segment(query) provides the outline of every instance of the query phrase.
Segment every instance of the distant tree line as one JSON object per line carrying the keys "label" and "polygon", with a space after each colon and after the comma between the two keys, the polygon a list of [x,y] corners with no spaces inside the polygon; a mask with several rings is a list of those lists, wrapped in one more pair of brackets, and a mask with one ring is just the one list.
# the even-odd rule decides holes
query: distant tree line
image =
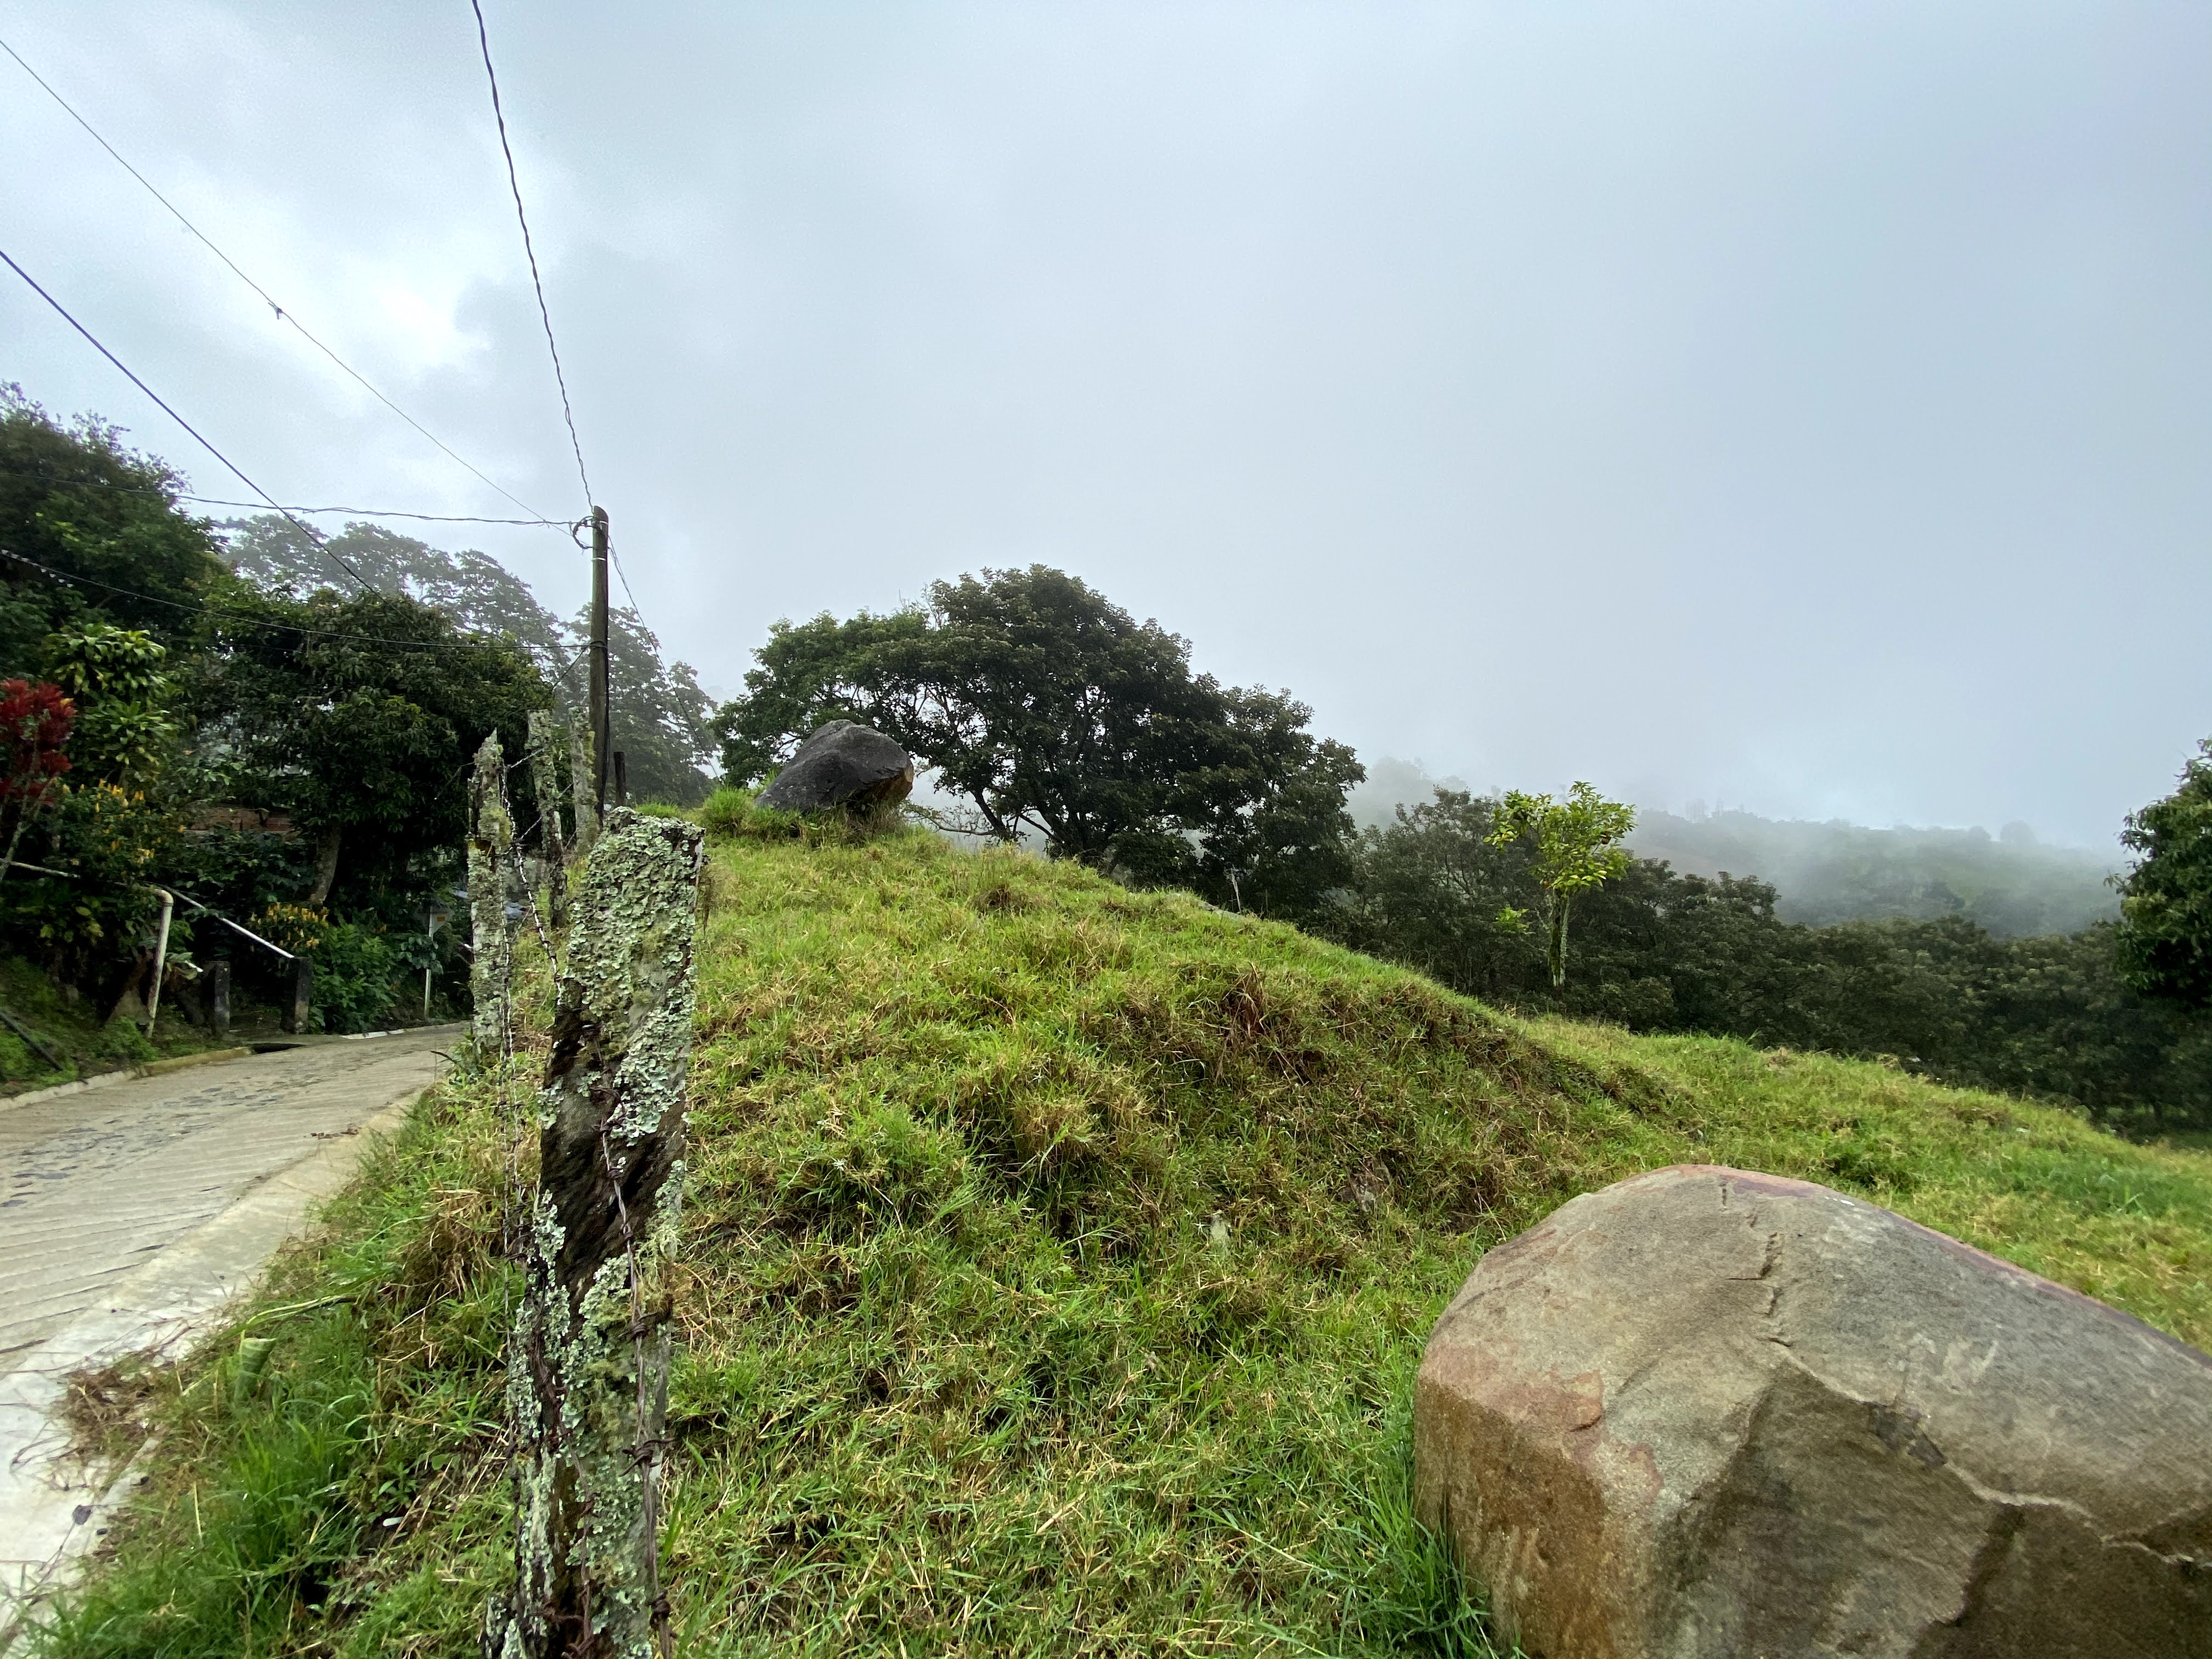
{"label": "distant tree line", "polygon": [[1680,875],[1663,860],[1637,858],[1577,904],[1572,975],[1555,989],[1540,943],[1499,917],[1534,890],[1528,848],[1492,840],[1500,802],[1441,788],[1427,804],[1401,808],[1392,825],[1361,833],[1353,881],[1307,924],[1349,945],[1415,966],[1451,987],[1503,1005],[1609,1020],[1638,1030],[1731,1035],[1770,1046],[1893,1057],[1900,1066],[1946,1081],[2075,1101],[2104,1117],[2136,1127],[2212,1127],[2212,1022],[2179,1000],[2146,994],[2129,984],[2121,930],[2106,922],[2077,933],[2001,939],[1965,918],[1864,921],[1813,927],[1778,919],[1774,886],[1752,877]]}
{"label": "distant tree line", "polygon": [[[1869,828],[1844,823],[1774,821],[1740,810],[1689,812],[1641,811],[1631,846],[1639,856],[1664,860],[1685,874],[1755,872],[1779,890],[1778,913],[1787,921],[1818,925],[1849,921],[1966,919],[2000,938],[2078,932],[2100,921],[2117,921],[2119,905],[2109,882],[2118,860],[2087,849],[2042,844],[2025,823],[2008,823],[1994,837],[1984,829]],[[1410,790],[1401,799],[1423,801],[1429,791]]]}

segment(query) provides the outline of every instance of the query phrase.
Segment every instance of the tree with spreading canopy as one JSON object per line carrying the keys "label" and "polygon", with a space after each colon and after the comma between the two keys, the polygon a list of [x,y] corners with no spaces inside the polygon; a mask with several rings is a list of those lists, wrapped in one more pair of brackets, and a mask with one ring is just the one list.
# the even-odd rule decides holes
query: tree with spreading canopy
{"label": "tree with spreading canopy", "polygon": [[88,416],[66,427],[12,385],[0,385],[0,676],[38,678],[49,635],[94,621],[137,631],[173,649],[189,638],[197,621],[195,608],[225,576],[210,526],[177,505],[183,481],[167,465],[129,451],[118,428]]}
{"label": "tree with spreading canopy", "polygon": [[1050,852],[1141,883],[1188,885],[1219,902],[1280,916],[1306,913],[1349,873],[1346,791],[1364,774],[1349,748],[1310,733],[1310,709],[1281,692],[1231,687],[1191,670],[1189,643],[1152,621],[1140,622],[1079,580],[1039,564],[933,583],[924,604],[889,614],[777,623],[740,696],[715,720],[728,780],[744,785],[768,776],[809,732],[830,718],[854,719],[888,733],[936,772],[939,786],[969,804],[977,831],[1007,842],[1034,836]]}
{"label": "tree with spreading canopy", "polygon": [[444,613],[407,596],[368,591],[345,597],[325,588],[301,599],[258,591],[242,582],[210,621],[199,690],[202,745],[234,772],[240,791],[259,805],[288,810],[318,846],[318,868],[309,904],[323,905],[337,883],[343,854],[349,886],[361,892],[420,885],[410,866],[426,853],[444,856],[461,843],[466,820],[466,757],[494,730],[513,757],[523,753],[529,712],[553,705],[553,693],[527,654],[511,641],[464,632]]}
{"label": "tree with spreading canopy", "polygon": [[[489,557],[474,550],[447,550],[373,524],[352,522],[319,547],[288,519],[264,514],[234,526],[224,551],[238,574],[299,598],[331,583],[336,554],[377,592],[416,599],[449,616],[463,630],[510,639],[531,655],[551,685],[567,719],[580,725],[586,718],[588,607],[564,623],[542,605],[526,584]],[[695,805],[705,797],[714,741],[709,725],[714,709],[690,664],[664,659],[660,642],[635,608],[617,605],[609,614],[609,681],[611,747],[623,754],[629,792],[633,799]]]}

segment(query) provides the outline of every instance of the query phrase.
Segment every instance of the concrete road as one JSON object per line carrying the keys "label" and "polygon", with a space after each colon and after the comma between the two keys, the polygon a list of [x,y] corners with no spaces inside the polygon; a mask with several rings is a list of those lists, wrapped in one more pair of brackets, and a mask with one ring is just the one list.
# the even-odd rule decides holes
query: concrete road
{"label": "concrete road", "polygon": [[399,1123],[411,1098],[445,1071],[443,1057],[465,1028],[450,1026],[261,1054],[16,1105],[0,1100],[0,1637],[102,1528],[118,1472],[76,1468],[52,1414],[70,1373],[150,1347],[174,1352],[229,1299],[250,1285],[275,1249],[300,1227],[311,1204],[343,1184],[368,1136]]}

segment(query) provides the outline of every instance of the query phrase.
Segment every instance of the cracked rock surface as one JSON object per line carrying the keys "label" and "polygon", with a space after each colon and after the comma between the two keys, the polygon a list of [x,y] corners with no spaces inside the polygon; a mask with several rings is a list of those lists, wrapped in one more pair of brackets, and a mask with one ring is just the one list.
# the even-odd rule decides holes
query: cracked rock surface
{"label": "cracked rock surface", "polygon": [[1419,1372],[1415,1416],[1417,1503],[1425,1522],[1444,1531],[1508,1635],[1541,1659],[1984,1659],[2027,1655],[2168,1659],[2212,1655],[2212,1359],[2130,1316],[1866,1202],[1813,1184],[1721,1167],[1663,1169],[1577,1199],[1482,1260],[1436,1325]]}

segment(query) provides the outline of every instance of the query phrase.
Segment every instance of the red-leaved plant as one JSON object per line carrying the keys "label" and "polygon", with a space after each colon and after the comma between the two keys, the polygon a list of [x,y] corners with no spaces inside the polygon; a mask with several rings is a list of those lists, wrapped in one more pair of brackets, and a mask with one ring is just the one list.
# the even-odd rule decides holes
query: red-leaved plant
{"label": "red-leaved plant", "polygon": [[72,700],[54,684],[16,678],[0,682],[0,747],[4,749],[5,773],[0,775],[0,813],[14,819],[6,854],[0,860],[0,875],[4,875],[29,819],[50,796],[60,775],[70,769],[71,763],[64,750],[77,714]]}
{"label": "red-leaved plant", "polygon": [[77,714],[73,702],[57,686],[46,681],[32,682],[18,678],[0,682],[0,744],[5,744],[6,774],[0,780],[0,800],[21,801],[27,809],[44,801],[55,780],[72,764],[64,750]]}

